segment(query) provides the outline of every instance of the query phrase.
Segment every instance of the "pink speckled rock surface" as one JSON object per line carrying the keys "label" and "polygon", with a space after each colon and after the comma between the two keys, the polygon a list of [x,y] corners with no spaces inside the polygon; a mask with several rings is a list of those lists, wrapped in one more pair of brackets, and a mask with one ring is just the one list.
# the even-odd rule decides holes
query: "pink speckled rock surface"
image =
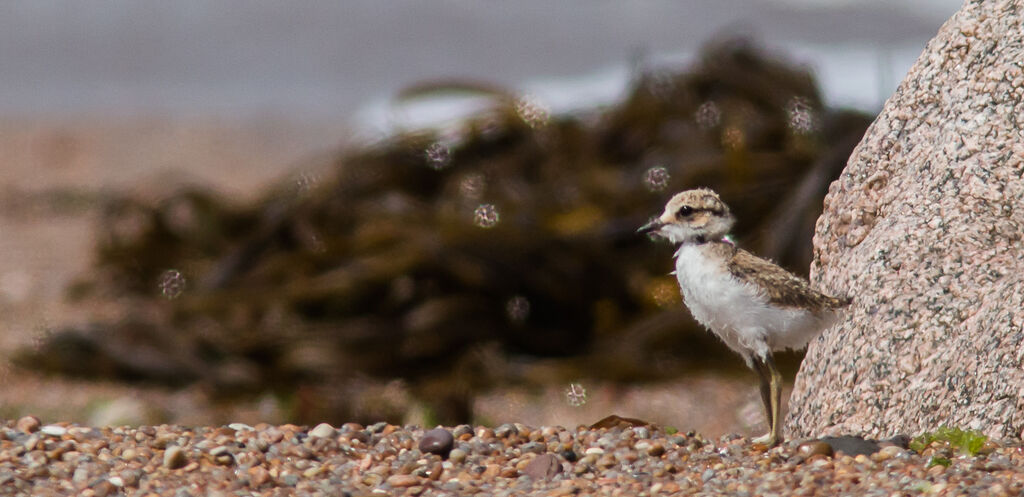
{"label": "pink speckled rock surface", "polygon": [[1013,0],[970,1],[941,28],[853,153],[841,178],[831,185],[815,235],[815,260],[810,270],[815,285],[831,293],[855,298],[844,320],[811,343],[794,388],[786,432],[789,437],[843,434],[886,436],[900,433],[917,434],[944,424],[979,430],[994,437],[1020,437],[1024,426],[1024,190],[1024,6]]}

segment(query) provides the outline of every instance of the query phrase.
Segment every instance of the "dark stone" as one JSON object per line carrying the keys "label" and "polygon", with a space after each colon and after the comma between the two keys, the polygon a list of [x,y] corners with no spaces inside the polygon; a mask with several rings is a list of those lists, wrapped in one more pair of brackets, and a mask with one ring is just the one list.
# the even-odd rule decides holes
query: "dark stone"
{"label": "dark stone", "polygon": [[854,457],[858,455],[870,455],[880,450],[881,446],[878,441],[865,439],[865,438],[854,436],[841,436],[839,437],[824,437],[820,440],[830,446],[835,453],[842,453]]}
{"label": "dark stone", "polygon": [[592,429],[613,428],[619,427],[624,428],[629,428],[643,426],[649,426],[650,423],[639,419],[622,417],[614,414],[601,419],[593,424],[588,428]]}
{"label": "dark stone", "polygon": [[900,447],[904,449],[908,449],[911,438],[907,435],[901,434],[885,440],[882,440],[878,443],[883,447],[892,445]]}
{"label": "dark stone", "polygon": [[437,454],[446,459],[452,449],[454,442],[454,438],[450,432],[442,428],[436,428],[428,431],[424,434],[419,443],[419,447],[420,451],[427,453]]}
{"label": "dark stone", "polygon": [[551,454],[543,454],[538,456],[528,463],[523,470],[523,474],[531,477],[536,480],[552,478],[561,472],[562,468],[561,464],[555,456]]}
{"label": "dark stone", "polygon": [[571,449],[566,449],[561,452],[560,455],[569,462],[572,463],[577,462],[578,458],[577,454]]}

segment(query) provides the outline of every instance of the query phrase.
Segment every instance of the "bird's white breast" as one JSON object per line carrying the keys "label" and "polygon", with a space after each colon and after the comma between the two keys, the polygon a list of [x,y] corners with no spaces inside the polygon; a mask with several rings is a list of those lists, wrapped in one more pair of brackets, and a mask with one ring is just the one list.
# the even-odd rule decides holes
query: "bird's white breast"
{"label": "bird's white breast", "polygon": [[763,357],[771,350],[787,348],[801,348],[827,324],[820,317],[801,309],[778,307],[770,304],[765,293],[755,285],[743,282],[732,275],[726,267],[726,261],[707,256],[702,245],[682,245],[676,253],[676,275],[685,302],[695,319],[720,337],[730,348],[744,356],[748,361],[751,354]]}

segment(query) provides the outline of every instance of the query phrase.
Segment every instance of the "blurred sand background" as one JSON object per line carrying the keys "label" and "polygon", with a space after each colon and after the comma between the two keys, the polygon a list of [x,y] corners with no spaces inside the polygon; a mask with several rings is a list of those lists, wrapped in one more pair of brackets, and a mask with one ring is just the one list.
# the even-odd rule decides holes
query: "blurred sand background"
{"label": "blurred sand background", "polygon": [[[540,96],[558,112],[615,99],[637,60],[681,61],[721,30],[748,32],[791,57],[815,65],[830,103],[877,109],[923,46],[960,2],[737,1],[604,3],[592,8],[581,1],[560,3],[372,2],[281,4],[274,2],[15,2],[0,8],[0,264],[0,359],[54,327],[116,312],[116,307],[74,304],[65,299],[67,285],[88,272],[100,198],[111,192],[127,192],[154,203],[184,184],[207,184],[240,203],[297,169],[314,166],[331,151],[400,124],[386,102],[396,91],[419,80],[454,76],[488,80]],[[610,413],[643,418],[715,436],[726,431],[756,432],[761,414],[752,376],[722,377],[697,374],[669,384],[638,387],[586,384],[586,402],[576,407],[566,401],[566,385],[544,391],[496,391],[477,400],[480,421],[572,425],[592,422]],[[97,423],[173,423],[280,422],[283,409],[271,397],[225,406],[211,404],[204,393],[43,378],[4,366],[0,415],[8,418],[31,412],[44,419]],[[404,395],[402,385],[395,385],[394,396]]]}

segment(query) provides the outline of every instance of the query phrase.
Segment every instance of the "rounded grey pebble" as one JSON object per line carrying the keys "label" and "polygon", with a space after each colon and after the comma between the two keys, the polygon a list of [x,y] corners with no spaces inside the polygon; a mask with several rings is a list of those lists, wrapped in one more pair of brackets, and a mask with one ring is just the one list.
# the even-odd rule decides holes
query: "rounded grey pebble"
{"label": "rounded grey pebble", "polygon": [[520,431],[512,424],[506,423],[501,425],[494,430],[495,436],[499,438],[506,438],[510,436],[517,435]]}
{"label": "rounded grey pebble", "polygon": [[452,449],[454,442],[452,434],[445,429],[441,428],[426,431],[420,441],[418,447],[421,452],[437,454],[443,457],[447,457]]}
{"label": "rounded grey pebble", "polygon": [[448,459],[453,463],[460,464],[464,462],[467,458],[467,454],[464,450],[457,448],[450,451]]}
{"label": "rounded grey pebble", "polygon": [[120,477],[122,480],[125,487],[137,487],[144,473],[141,469],[133,469],[131,470],[127,470],[120,473]]}

